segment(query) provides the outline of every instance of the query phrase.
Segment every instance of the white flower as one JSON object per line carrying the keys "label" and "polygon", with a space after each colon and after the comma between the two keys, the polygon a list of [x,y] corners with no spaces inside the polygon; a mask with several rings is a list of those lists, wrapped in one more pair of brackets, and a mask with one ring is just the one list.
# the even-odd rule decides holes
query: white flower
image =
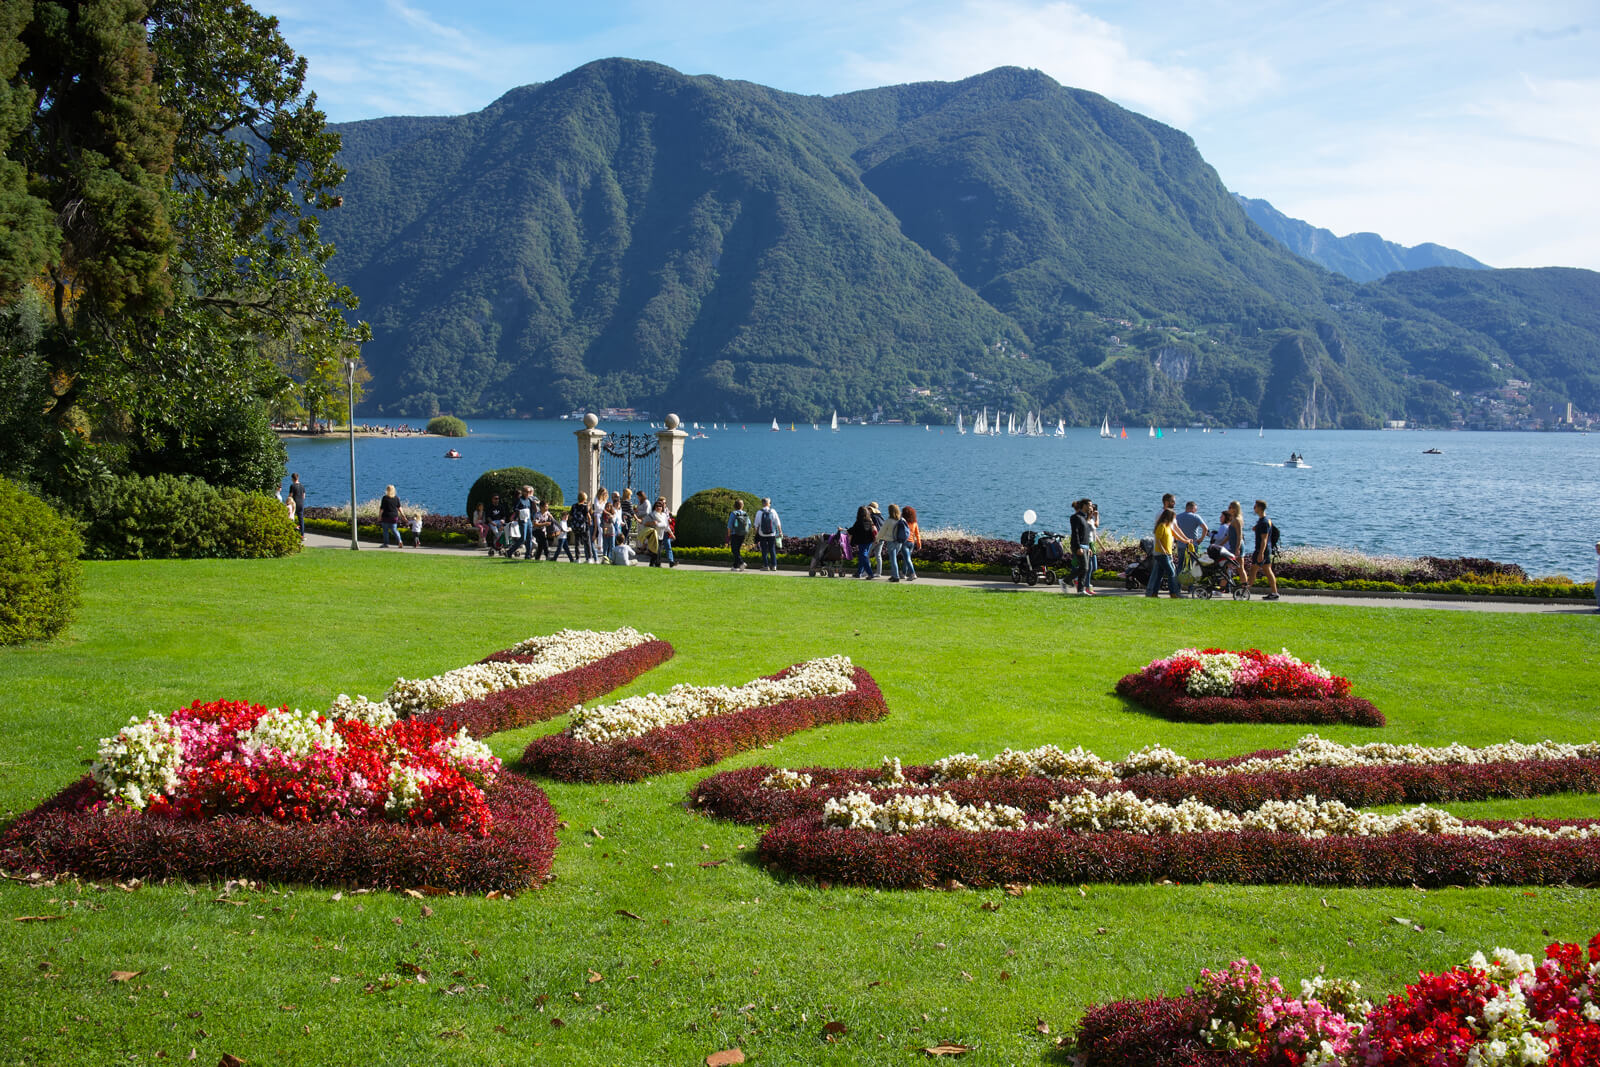
{"label": "white flower", "polygon": [[343,751],[347,745],[338,733],[333,722],[313,712],[298,710],[274,709],[263,714],[253,727],[239,733],[239,751],[248,758],[276,750],[289,758],[303,758],[318,749]]}
{"label": "white flower", "polygon": [[325,718],[336,721],[353,719],[361,721],[372,727],[380,729],[391,725],[398,719],[393,707],[386,702],[373,702],[361,694],[353,698],[341,693],[334,700],[327,711],[323,713]]}
{"label": "white flower", "polygon": [[868,793],[852,792],[841,798],[829,799],[823,808],[824,825],[847,829],[860,829],[897,834],[928,828],[946,828],[970,831],[1017,830],[1031,826],[1026,813],[1014,807],[985,803],[978,805],[956,803],[947,793],[938,795],[914,794],[894,796],[882,804],[875,804]]}
{"label": "white flower", "polygon": [[178,786],[182,761],[181,729],[163,714],[151,711],[143,721],[135,717],[114,737],[101,739],[96,760],[91,767],[91,775],[104,794],[136,810],[143,810],[155,796],[169,793]]}
{"label": "white flower", "polygon": [[812,784],[812,775],[800,773],[785,769],[777,769],[765,777],[760,784],[762,788],[785,790],[794,790],[810,788]]}

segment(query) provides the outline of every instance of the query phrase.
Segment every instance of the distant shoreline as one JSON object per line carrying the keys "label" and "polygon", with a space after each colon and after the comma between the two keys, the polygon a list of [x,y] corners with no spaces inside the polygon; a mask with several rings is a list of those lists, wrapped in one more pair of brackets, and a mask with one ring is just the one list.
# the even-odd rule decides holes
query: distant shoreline
{"label": "distant shoreline", "polygon": [[[318,439],[347,438],[351,434],[345,427],[330,431],[315,432],[304,430],[289,430],[277,429],[273,431],[280,439],[313,440]],[[443,435],[431,434],[424,431],[399,431],[363,430],[357,429],[354,435],[359,438],[437,438],[444,439]]]}

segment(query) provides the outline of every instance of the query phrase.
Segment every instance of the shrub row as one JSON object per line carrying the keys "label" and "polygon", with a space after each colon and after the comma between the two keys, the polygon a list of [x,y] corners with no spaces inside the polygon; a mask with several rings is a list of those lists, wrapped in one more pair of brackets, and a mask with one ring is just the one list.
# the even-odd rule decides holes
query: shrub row
{"label": "shrub row", "polygon": [[87,776],[21,818],[0,838],[0,866],[11,871],[39,871],[47,875],[70,873],[87,878],[206,881],[245,878],[281,883],[399,888],[427,886],[456,891],[509,890],[533,886],[549,872],[556,844],[556,814],[541,788],[514,775],[503,773],[486,794],[494,824],[486,837],[384,822],[282,823],[266,819],[232,818],[192,821],[137,814],[109,815],[89,808],[100,797],[92,780]]}
{"label": "shrub row", "polygon": [[123,476],[92,484],[69,494],[66,506],[84,522],[85,556],[92,559],[214,558],[276,558],[300,551],[300,539],[282,504],[269,495],[229,489],[219,490],[195,478],[162,474],[154,477]]}
{"label": "shrub row", "polygon": [[[1123,833],[1073,834],[1050,829],[980,832],[930,828],[900,835],[824,827],[819,815],[784,822],[764,833],[758,846],[760,859],[790,873],[848,885],[908,888],[961,882],[967,885],[1117,883],[1145,883],[1166,879],[1179,883],[1288,884],[1355,886],[1450,886],[1600,884],[1600,839],[1562,840],[1525,837],[1490,839],[1428,834],[1310,838],[1292,834],[1247,831],[1162,835]],[[1553,820],[1523,820],[1526,824],[1550,826],[1569,824]],[[1493,829],[1510,825],[1508,821],[1471,821]]]}
{"label": "shrub row", "polygon": [[[475,738],[540,722],[568,712],[574,706],[616,690],[674,656],[672,644],[659,639],[619,651],[596,662],[555,675],[528,686],[506,689],[419,715],[418,720],[434,722],[453,730],[462,726]],[[487,656],[483,662],[529,662],[532,657],[515,656],[503,651]]]}
{"label": "shrub row", "polygon": [[558,733],[535,739],[523,753],[521,769],[567,782],[630,782],[654,775],[710,766],[733,754],[776,741],[792,733],[829,723],[878,721],[889,713],[878,685],[865,670],[857,667],[854,672],[855,690],[838,695],[798,699],[701,718],[683,724],[661,728],[609,745],[595,745]]}
{"label": "shrub row", "polygon": [[745,824],[772,824],[820,812],[827,800],[857,790],[869,792],[877,803],[902,793],[949,794],[959,802],[1001,804],[1039,813],[1060,797],[1087,790],[1100,795],[1119,790],[1172,805],[1191,796],[1213,807],[1236,812],[1249,811],[1270,800],[1293,800],[1311,795],[1357,807],[1546,796],[1555,794],[1600,792],[1600,760],[1568,759],[1476,764],[1345,767],[1176,778],[1147,774],[1109,783],[1045,778],[976,778],[931,785],[928,766],[903,769],[912,786],[885,788],[874,785],[875,768],[804,768],[814,781],[806,790],[763,789],[759,784],[773,768],[762,766],[724,771],[701,780],[690,793],[690,804],[714,816]]}
{"label": "shrub row", "polygon": [[1207,723],[1295,723],[1321,725],[1340,724],[1379,727],[1386,725],[1386,719],[1370,701],[1354,697],[1319,699],[1293,698],[1270,698],[1242,699],[1230,697],[1196,697],[1173,690],[1140,673],[1124,675],[1115,686],[1118,694],[1163,718],[1180,722]]}

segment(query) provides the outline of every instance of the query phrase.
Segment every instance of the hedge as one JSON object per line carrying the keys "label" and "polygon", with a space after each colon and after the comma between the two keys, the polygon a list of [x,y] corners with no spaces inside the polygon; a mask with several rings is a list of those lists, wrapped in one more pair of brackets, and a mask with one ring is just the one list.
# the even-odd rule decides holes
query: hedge
{"label": "hedge", "polygon": [[675,518],[675,552],[687,547],[704,548],[716,548],[724,545],[728,517],[734,509],[735,501],[742,500],[749,515],[751,527],[746,539],[747,546],[754,541],[754,516],[760,505],[760,497],[751,493],[718,487],[699,491],[683,502]]}
{"label": "hedge", "polygon": [[472,485],[467,496],[464,515],[460,520],[470,528],[470,517],[480,501],[487,507],[492,494],[499,493],[502,504],[510,508],[523,485],[531,485],[536,497],[547,504],[558,505],[566,503],[560,486],[548,476],[530,468],[516,466],[485,471]]}

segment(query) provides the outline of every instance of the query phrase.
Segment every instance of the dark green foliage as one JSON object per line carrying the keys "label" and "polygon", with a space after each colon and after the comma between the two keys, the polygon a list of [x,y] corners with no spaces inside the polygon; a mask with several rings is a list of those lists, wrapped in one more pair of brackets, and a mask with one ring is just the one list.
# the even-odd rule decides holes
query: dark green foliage
{"label": "dark green foliage", "polygon": [[53,638],[68,626],[80,602],[82,542],[74,524],[36,497],[5,478],[0,478],[0,645]]}
{"label": "dark green foliage", "polygon": [[299,550],[299,539],[282,505],[266,494],[219,490],[196,478],[164,474],[150,477],[126,476],[96,482],[68,494],[72,506],[85,525],[86,556],[95,559],[218,558],[263,558],[287,555]]}
{"label": "dark green foliage", "polygon": [[284,477],[287,461],[287,449],[271,427],[265,405],[259,402],[247,402],[237,411],[200,419],[192,424],[193,435],[164,449],[141,448],[130,451],[129,464],[136,473],[190,475],[197,477],[217,488],[229,488],[258,492],[276,487]]}
{"label": "dark green foliage", "polygon": [[742,499],[750,516],[751,532],[754,528],[754,515],[760,506],[760,497],[751,493],[718,487],[699,491],[683,502],[675,516],[676,528],[675,545],[686,547],[717,547],[724,544],[729,516],[734,509],[736,501]]}
{"label": "dark green foliage", "polygon": [[427,433],[435,435],[450,437],[468,437],[468,428],[465,422],[456,416],[442,415],[431,419],[427,425]]}
{"label": "dark green foliage", "polygon": [[511,507],[523,485],[531,485],[537,498],[553,505],[565,503],[561,487],[546,475],[530,468],[522,467],[511,467],[484,472],[474,483],[467,497],[465,514],[470,517],[480,502],[487,506],[491,495],[498,493],[504,506]]}
{"label": "dark green foliage", "polygon": [[955,411],[1038,409],[1048,418],[1336,427],[1406,417],[1417,381],[1472,393],[1517,373],[1590,410],[1600,409],[1597,351],[1600,274],[1428,269],[1361,286],[1294,255],[1250,220],[1185,134],[1036,73],[1007,67],[958,82],[892,86],[825,99],[623,60],[604,60],[543,84],[515,89],[478,114],[444,119],[382,119],[340,127],[349,139],[347,203],[325,223],[342,250],[336,270],[375,305],[371,399],[389,413],[547,414],[621,403],[712,417],[820,421],[833,409],[953,421]]}

